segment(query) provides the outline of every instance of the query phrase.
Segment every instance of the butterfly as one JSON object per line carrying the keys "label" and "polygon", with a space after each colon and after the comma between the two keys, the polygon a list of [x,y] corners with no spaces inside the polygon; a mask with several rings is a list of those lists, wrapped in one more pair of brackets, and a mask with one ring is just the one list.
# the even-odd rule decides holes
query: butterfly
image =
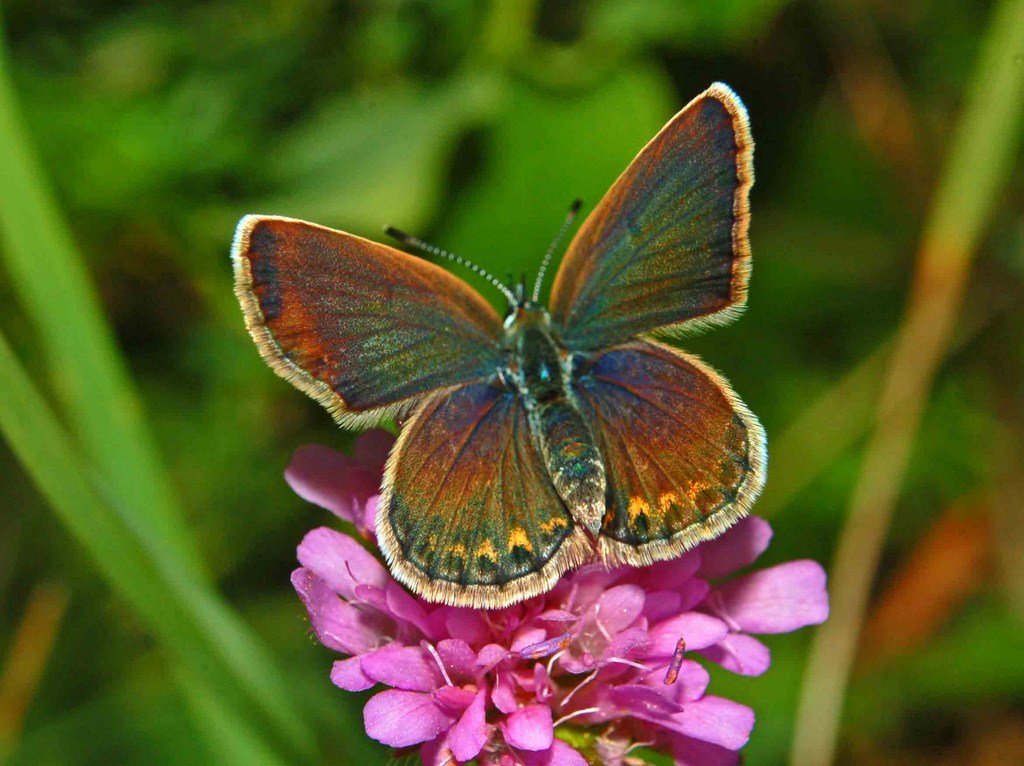
{"label": "butterfly", "polygon": [[[722,376],[699,359],[655,339],[728,323],[746,306],[751,256],[748,235],[753,146],[746,109],[730,87],[717,82],[687,105],[644,147],[578,229],[554,279],[548,308],[538,302],[543,266],[530,298],[522,281],[515,291],[484,273],[510,301],[504,320],[470,285],[428,260],[343,232],[285,217],[250,215],[240,220],[232,247],[236,289],[249,332],[272,369],[325,406],[343,428],[364,428],[393,417],[405,420],[387,463],[376,519],[377,540],[394,576],[427,600],[478,608],[504,607],[550,590],[564,572],[588,562],[640,566],[671,558],[721,533],[747,513],[764,485],[767,459],[764,429]],[[455,258],[399,232],[405,243]]]}

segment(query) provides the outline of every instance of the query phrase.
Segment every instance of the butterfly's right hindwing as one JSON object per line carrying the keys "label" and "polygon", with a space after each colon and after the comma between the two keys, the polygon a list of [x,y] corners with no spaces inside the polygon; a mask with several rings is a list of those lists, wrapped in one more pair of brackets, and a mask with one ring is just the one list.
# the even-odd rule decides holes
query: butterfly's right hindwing
{"label": "butterfly's right hindwing", "polygon": [[384,491],[377,513],[377,538],[395,576],[428,599],[459,606],[499,608],[549,590],[563,572],[578,565],[593,552],[591,544],[557,495],[530,434],[525,409],[518,395],[494,385],[473,384],[434,394],[411,416],[394,448],[386,470]]}

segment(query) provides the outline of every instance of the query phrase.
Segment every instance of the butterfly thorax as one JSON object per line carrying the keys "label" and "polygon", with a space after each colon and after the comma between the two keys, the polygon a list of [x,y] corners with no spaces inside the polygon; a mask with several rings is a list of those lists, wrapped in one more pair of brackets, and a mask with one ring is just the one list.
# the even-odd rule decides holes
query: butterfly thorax
{"label": "butterfly thorax", "polygon": [[606,478],[601,456],[592,432],[581,412],[573,386],[575,359],[562,343],[547,311],[537,304],[529,302],[511,311],[505,323],[506,368],[501,371],[501,379],[519,394],[526,410],[532,436],[544,459],[548,473],[556,490],[576,520],[595,535],[599,532],[605,511]]}

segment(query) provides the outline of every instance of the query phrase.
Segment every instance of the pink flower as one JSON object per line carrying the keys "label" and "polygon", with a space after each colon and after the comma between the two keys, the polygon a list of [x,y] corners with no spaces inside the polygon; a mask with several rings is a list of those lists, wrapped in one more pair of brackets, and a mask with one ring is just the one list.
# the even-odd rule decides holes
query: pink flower
{"label": "pink flower", "polygon": [[285,478],[294,491],[303,499],[327,509],[343,520],[353,524],[365,537],[375,533],[375,515],[384,467],[391,447],[395,440],[391,434],[383,430],[375,429],[363,434],[357,439],[353,458],[322,445],[307,445],[296,450],[285,472]]}
{"label": "pink flower", "polygon": [[[734,764],[754,725],[754,712],[744,705],[706,693],[710,676],[697,657],[743,675],[759,675],[770,667],[769,649],[750,634],[779,633],[822,622],[829,616],[824,570],[814,561],[796,561],[730,578],[731,574],[751,564],[767,548],[772,532],[766,521],[750,516],[721,536],[674,560],[647,567],[607,570],[595,563],[568,574],[548,593],[504,609],[483,611],[432,604],[409,594],[359,541],[325,526],[308,533],[297,550],[301,565],[291,580],[306,606],[313,629],[323,644],[347,657],[334,662],[330,679],[343,690],[361,691],[385,685],[363,708],[367,735],[397,749],[418,747],[424,766],[477,762],[497,766],[584,766],[590,760],[616,765],[637,763],[630,753],[639,744],[671,754],[678,765]],[[355,459],[313,445],[298,450],[285,476],[299,495],[329,509],[370,536],[388,435],[370,431],[357,442]]]}

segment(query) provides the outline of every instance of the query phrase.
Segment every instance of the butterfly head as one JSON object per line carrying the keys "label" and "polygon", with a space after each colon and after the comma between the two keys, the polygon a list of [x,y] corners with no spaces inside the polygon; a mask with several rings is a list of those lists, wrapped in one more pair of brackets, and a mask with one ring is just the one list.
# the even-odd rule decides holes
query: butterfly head
{"label": "butterfly head", "polygon": [[546,309],[535,297],[531,298],[527,290],[526,276],[524,272],[516,282],[510,273],[508,277],[508,282],[510,286],[508,305],[504,320],[504,325],[506,329],[526,323],[547,325],[551,320]]}
{"label": "butterfly head", "polygon": [[544,327],[550,326],[550,315],[548,311],[542,304],[528,299],[525,299],[509,306],[504,321],[504,326],[506,330],[523,327],[529,325],[538,325]]}

